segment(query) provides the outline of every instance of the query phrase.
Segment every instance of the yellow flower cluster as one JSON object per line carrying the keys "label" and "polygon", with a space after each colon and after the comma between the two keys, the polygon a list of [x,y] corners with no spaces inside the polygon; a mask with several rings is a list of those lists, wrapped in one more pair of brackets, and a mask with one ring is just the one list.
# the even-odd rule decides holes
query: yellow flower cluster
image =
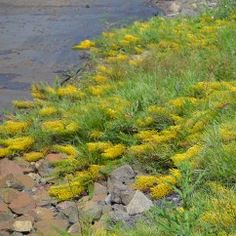
{"label": "yellow flower cluster", "polygon": [[77,132],[79,129],[79,125],[77,123],[73,122],[69,122],[65,120],[54,120],[50,121],[46,121],[42,123],[42,130],[48,133],[57,134],[71,134]]}
{"label": "yellow flower cluster", "polygon": [[137,121],[137,125],[142,128],[143,127],[147,127],[153,124],[154,122],[154,118],[150,116],[146,116],[148,117],[138,119]]}
{"label": "yellow flower cluster", "polygon": [[181,108],[187,103],[195,104],[199,101],[196,98],[192,97],[179,97],[175,99],[170,101],[170,103],[169,101],[170,105],[172,105],[177,108]]}
{"label": "yellow flower cluster", "polygon": [[3,140],[0,140],[0,144],[7,147],[9,150],[14,151],[25,151],[31,148],[34,142],[34,139],[32,137],[28,136],[22,136],[24,137],[12,138],[7,139]]}
{"label": "yellow flower cluster", "polygon": [[173,185],[176,185],[178,180],[181,178],[181,174],[179,170],[175,169],[171,169],[170,171],[170,175],[152,176],[138,176],[136,179],[135,184],[135,188],[140,190],[143,191],[150,191],[150,195],[155,199],[159,199],[164,197],[170,193],[173,189]]}
{"label": "yellow flower cluster", "polygon": [[86,40],[82,41],[78,44],[73,47],[75,49],[89,49],[93,47],[95,47],[95,43],[90,40]]}
{"label": "yellow flower cluster", "polygon": [[8,156],[12,154],[10,149],[8,148],[0,148],[0,158],[2,158]]}
{"label": "yellow flower cluster", "polygon": [[28,152],[30,153],[25,153],[23,156],[24,159],[29,162],[35,162],[43,158],[44,158],[45,154],[46,153],[40,152]]}
{"label": "yellow flower cluster", "polygon": [[87,143],[87,147],[89,152],[100,152],[104,151],[104,150],[112,147],[112,143],[108,142],[90,142],[92,143]]}
{"label": "yellow flower cluster", "polygon": [[49,116],[57,113],[57,109],[56,108],[52,106],[47,106],[49,107],[43,107],[43,108],[39,110],[39,115],[44,116]]}
{"label": "yellow flower cluster", "polygon": [[53,151],[56,151],[64,153],[67,155],[68,155],[69,158],[76,158],[78,155],[78,151],[74,146],[67,144],[69,145],[54,145],[52,148]]}
{"label": "yellow flower cluster", "polygon": [[179,165],[180,164],[184,161],[188,160],[194,157],[195,156],[196,156],[202,151],[202,147],[199,145],[194,145],[194,146],[188,149],[185,153],[177,154],[175,155],[171,158],[175,165]]}
{"label": "yellow flower cluster", "polygon": [[154,146],[150,143],[144,143],[146,144],[135,145],[130,147],[129,150],[130,153],[138,156],[150,152],[154,149]]}
{"label": "yellow flower cluster", "polygon": [[84,93],[79,90],[76,86],[72,85],[68,85],[58,88],[56,92],[58,96],[63,97],[81,98],[84,96]]}
{"label": "yellow flower cluster", "polygon": [[29,124],[28,122],[18,121],[14,121],[8,120],[10,121],[6,121],[3,125],[0,126],[0,132],[7,134],[16,134],[24,131],[28,128]]}
{"label": "yellow flower cluster", "polygon": [[93,130],[95,131],[90,132],[89,136],[94,139],[96,139],[100,138],[103,134],[103,132],[97,130]]}
{"label": "yellow flower cluster", "polygon": [[138,41],[138,38],[133,35],[129,34],[125,35],[122,41],[120,42],[125,45],[130,45],[128,44],[134,43]]}
{"label": "yellow flower cluster", "polygon": [[120,144],[118,144],[104,150],[104,152],[100,155],[106,159],[114,159],[119,157],[123,155],[126,149],[126,147],[124,145]]}

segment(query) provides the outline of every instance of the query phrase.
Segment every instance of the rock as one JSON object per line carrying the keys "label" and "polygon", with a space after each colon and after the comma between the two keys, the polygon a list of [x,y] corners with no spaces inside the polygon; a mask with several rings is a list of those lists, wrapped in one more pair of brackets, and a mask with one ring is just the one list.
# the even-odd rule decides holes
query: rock
{"label": "rock", "polygon": [[13,161],[7,160],[9,159],[3,158],[5,159],[0,160],[0,179],[5,177],[6,176],[10,174],[13,174],[15,177],[15,175],[19,175],[19,174],[23,175],[23,171],[22,168]]}
{"label": "rock", "polygon": [[69,233],[76,236],[79,235],[80,231],[81,233],[81,226],[79,222],[78,222],[74,224],[69,227],[68,232]]}
{"label": "rock", "polygon": [[0,202],[0,222],[7,221],[9,221],[13,219],[14,217],[14,216],[8,207],[5,203]]}
{"label": "rock", "polygon": [[180,3],[174,2],[172,3],[171,4],[169,8],[169,10],[173,13],[179,13],[181,11],[181,7]]}
{"label": "rock", "polygon": [[10,236],[10,233],[6,231],[2,231],[1,233],[0,231],[0,236]]}
{"label": "rock", "polygon": [[9,207],[14,213],[19,214],[25,214],[27,213],[36,207],[35,201],[33,199],[29,194],[22,192],[17,196],[17,198],[13,200],[9,206]]}
{"label": "rock", "polygon": [[45,159],[48,163],[50,165],[48,166],[53,166],[57,163],[65,159],[65,155],[61,153],[51,153],[47,155]]}
{"label": "rock", "polygon": [[17,197],[20,192],[14,189],[10,188],[0,188],[0,198],[4,203],[9,204],[16,198],[17,198]]}
{"label": "rock", "polygon": [[131,166],[127,165],[123,165],[125,166],[122,166],[112,172],[109,177],[109,183],[107,184],[121,183],[125,185],[128,185],[134,182],[135,174],[135,173]]}
{"label": "rock", "polygon": [[14,232],[10,235],[13,236],[24,236],[22,233],[18,232]]}
{"label": "rock", "polygon": [[53,219],[55,215],[55,213],[53,209],[49,208],[36,207],[38,208],[34,209],[32,213],[36,220],[36,221],[49,220]]}
{"label": "rock", "polygon": [[45,160],[41,160],[37,162],[36,168],[38,172],[41,177],[48,177],[52,171],[52,169],[48,161]]}
{"label": "rock", "polygon": [[103,207],[105,204],[104,202],[103,204],[101,203],[95,202],[91,200],[82,205],[79,205],[79,209],[80,215],[82,218],[90,220],[91,222],[94,221],[99,220],[102,214]]}
{"label": "rock", "polygon": [[63,230],[64,231],[69,227],[68,222],[64,220],[54,219],[49,220],[47,219],[48,220],[43,220],[35,223],[36,234],[34,235],[40,235],[55,236],[59,236],[61,235],[59,231]]}
{"label": "rock", "polygon": [[106,199],[108,191],[107,187],[104,186],[98,183],[94,183],[94,191],[92,200],[95,201],[104,201]]}
{"label": "rock", "polygon": [[34,184],[33,179],[28,176],[20,174],[19,175],[9,174],[0,180],[0,187],[5,188],[7,187],[16,189],[20,191],[25,190],[23,189],[28,189],[28,190],[32,189],[32,188]]}
{"label": "rock", "polygon": [[44,187],[40,187],[42,188],[38,188],[33,197],[38,207],[39,206],[48,206],[52,204],[56,204],[57,200],[52,198],[53,197],[50,197],[47,191]]}
{"label": "rock", "polygon": [[140,214],[150,209],[153,205],[152,201],[145,196],[142,192],[138,191],[136,191],[134,195],[132,200],[130,202],[127,207],[127,212],[129,215],[133,215]]}
{"label": "rock", "polygon": [[32,230],[33,226],[31,221],[24,220],[26,221],[20,220],[22,221],[18,220],[14,222],[13,225],[13,230],[19,232],[30,232]]}
{"label": "rock", "polygon": [[26,161],[21,157],[16,157],[14,160],[15,163],[21,167],[24,174],[27,174],[31,172],[35,172],[33,171],[35,170],[31,164],[32,163],[30,163]]}
{"label": "rock", "polygon": [[130,189],[129,185],[134,182],[135,174],[135,173],[132,168],[128,165],[125,165],[113,171],[110,175],[108,179],[108,190],[110,194],[111,195],[109,200],[113,203],[123,204],[127,205],[133,197],[134,191]]}
{"label": "rock", "polygon": [[111,205],[111,193],[110,195],[109,193],[105,199],[105,204],[110,205]]}
{"label": "rock", "polygon": [[12,226],[12,220],[8,221],[1,221],[0,219],[0,232],[9,231],[11,230]]}
{"label": "rock", "polygon": [[28,176],[33,179],[34,182],[38,184],[41,182],[41,178],[39,174],[33,173],[29,173]]}
{"label": "rock", "polygon": [[78,222],[79,218],[78,220],[78,212],[79,214],[76,203],[71,201],[66,201],[61,203],[60,202],[57,206],[57,209],[60,211],[68,218],[69,222],[73,224]]}
{"label": "rock", "polygon": [[109,216],[111,220],[113,223],[122,222],[124,223],[128,221],[130,218],[129,214],[125,211],[120,208],[117,208],[117,209],[109,213]]}

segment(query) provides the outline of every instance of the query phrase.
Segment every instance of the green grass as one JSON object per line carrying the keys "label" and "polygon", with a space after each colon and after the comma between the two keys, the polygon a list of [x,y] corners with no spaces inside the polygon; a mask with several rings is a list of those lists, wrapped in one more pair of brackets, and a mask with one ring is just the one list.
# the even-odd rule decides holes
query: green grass
{"label": "green grass", "polygon": [[[149,222],[139,222],[135,227],[123,230],[119,225],[111,232],[100,231],[99,235],[234,235],[236,222],[235,194],[236,172],[236,108],[236,13],[233,5],[227,6],[194,18],[167,19],[156,17],[146,22],[137,22],[128,27],[105,33],[94,42],[86,41],[74,47],[90,50],[91,57],[89,70],[83,72],[80,80],[74,79],[63,87],[43,85],[34,86],[32,92],[34,99],[33,104],[22,104],[28,109],[19,109],[15,116],[9,116],[13,123],[5,123],[1,126],[0,142],[2,146],[0,150],[0,157],[11,157],[28,155],[36,155],[32,151],[45,155],[51,152],[63,152],[68,157],[56,165],[54,174],[59,184],[51,187],[50,194],[62,200],[78,197],[88,189],[94,181],[105,178],[112,169],[124,163],[128,163],[155,179],[147,179],[141,176],[135,187],[150,194],[154,198],[162,198],[174,191],[178,192],[182,199],[180,208],[168,205],[162,209],[154,208],[148,215]],[[24,137],[17,147],[13,138]],[[165,180],[170,180],[171,184]]]}

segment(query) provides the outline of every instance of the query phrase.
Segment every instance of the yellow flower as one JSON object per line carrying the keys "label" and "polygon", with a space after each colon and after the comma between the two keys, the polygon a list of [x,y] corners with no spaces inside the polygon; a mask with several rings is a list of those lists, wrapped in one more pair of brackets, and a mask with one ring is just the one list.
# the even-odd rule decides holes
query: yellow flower
{"label": "yellow flower", "polygon": [[135,137],[142,141],[146,142],[151,140],[155,134],[156,135],[158,132],[155,130],[148,130],[146,131],[141,131],[135,135]]}
{"label": "yellow flower", "polygon": [[96,165],[91,165],[88,170],[92,178],[93,179],[94,179],[98,178],[100,173],[101,167],[102,166]]}
{"label": "yellow flower", "polygon": [[22,137],[15,138],[11,138],[4,140],[0,140],[0,144],[1,144],[8,147],[10,150],[17,151],[24,151],[28,149],[33,145],[34,141],[34,139],[32,137],[28,136],[24,136]]}
{"label": "yellow flower", "polygon": [[33,98],[40,99],[44,99],[45,97],[43,93],[42,94],[42,89],[38,86],[34,84],[33,83],[31,90],[31,94]]}
{"label": "yellow flower", "polygon": [[1,158],[11,155],[11,150],[8,148],[0,148],[0,158]]}
{"label": "yellow flower", "polygon": [[0,131],[7,134],[17,134],[17,133],[25,131],[26,129],[29,125],[27,122],[19,121],[7,121],[3,124],[5,125],[0,126]]}
{"label": "yellow flower", "polygon": [[158,184],[158,177],[156,176],[137,176],[136,178],[134,187],[139,190],[142,191],[146,191],[150,189],[150,187],[154,187],[153,186]]}
{"label": "yellow flower", "polygon": [[194,145],[194,146],[188,149],[185,153],[177,154],[175,155],[171,158],[175,165],[177,165],[184,161],[188,160],[197,155],[202,151],[202,147],[199,145]]}
{"label": "yellow flower", "polygon": [[89,90],[92,95],[96,96],[100,96],[104,94],[110,87],[110,85],[104,84],[105,85],[101,85],[93,86],[89,87]]}
{"label": "yellow flower", "polygon": [[103,154],[102,152],[102,157],[106,158],[107,159],[114,159],[123,155],[126,149],[126,147],[124,145],[120,144],[113,146],[104,150]]}
{"label": "yellow flower", "polygon": [[43,107],[40,111],[39,109],[39,115],[44,116],[49,116],[54,114],[57,113],[57,109],[55,107],[51,106],[47,107]]}
{"label": "yellow flower", "polygon": [[122,39],[121,43],[126,45],[132,43],[139,41],[138,40],[138,38],[130,34],[126,34],[128,35],[125,35],[123,41]]}
{"label": "yellow flower", "polygon": [[95,43],[90,40],[86,40],[82,41],[78,44],[73,47],[75,49],[88,49],[94,47],[95,47]]}
{"label": "yellow flower", "polygon": [[43,158],[44,158],[45,154],[41,152],[32,152],[28,153],[25,153],[23,157],[26,161],[31,162],[35,162]]}
{"label": "yellow flower", "polygon": [[58,96],[63,97],[67,97],[80,98],[84,96],[84,92],[83,94],[76,86],[70,85],[68,85],[57,89],[57,92]]}
{"label": "yellow flower", "polygon": [[33,108],[34,104],[32,101],[23,101],[15,100],[14,102],[13,100],[13,105],[18,108],[21,109],[26,109]]}
{"label": "yellow flower", "polygon": [[172,105],[176,107],[179,108],[183,107],[186,103],[196,104],[198,100],[196,98],[190,97],[181,97],[177,98],[173,100],[172,100],[169,102],[171,106]]}
{"label": "yellow flower", "polygon": [[130,147],[129,151],[133,154],[137,155],[141,155],[151,151],[154,149],[153,145],[149,143],[145,143],[147,144],[135,145]]}
{"label": "yellow flower", "polygon": [[172,187],[168,184],[164,183],[161,183],[156,186],[151,188],[150,189],[150,195],[155,199],[160,199],[166,196],[172,191]]}
{"label": "yellow flower", "polygon": [[90,142],[92,143],[87,143],[88,151],[91,152],[103,151],[108,148],[112,147],[112,144],[109,142]]}
{"label": "yellow flower", "polygon": [[54,145],[53,148],[53,150],[67,154],[68,156],[74,158],[78,156],[78,151],[74,146],[70,145]]}

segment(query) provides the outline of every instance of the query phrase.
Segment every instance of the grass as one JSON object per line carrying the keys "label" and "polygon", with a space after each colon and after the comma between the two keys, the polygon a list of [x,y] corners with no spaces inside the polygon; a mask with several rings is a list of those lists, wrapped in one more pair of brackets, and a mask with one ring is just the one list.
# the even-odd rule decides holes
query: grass
{"label": "grass", "polygon": [[124,163],[129,163],[142,170],[144,175],[138,177],[134,187],[148,193],[155,199],[162,199],[173,191],[178,192],[182,199],[180,209],[170,205],[160,210],[155,208],[149,214],[150,224],[139,222],[135,227],[124,230],[117,226],[112,232],[100,231],[101,235],[234,235],[236,222],[235,196],[236,170],[236,115],[235,111],[236,103],[236,15],[235,8],[224,7],[214,12],[209,12],[194,18],[186,18],[168,19],[156,17],[146,22],[137,22],[127,28],[106,32],[94,42],[87,40],[75,45],[74,49],[89,50],[91,55],[91,69],[82,73],[81,80],[74,80],[63,86],[34,85],[32,89],[33,102],[19,101],[14,103],[19,109],[15,115],[9,115],[9,121],[4,122],[0,128],[0,158],[20,156],[28,161],[44,158],[49,152],[63,152],[67,157],[55,166],[56,184],[50,188],[50,194],[61,200],[65,200],[77,197],[86,192],[93,182],[106,177],[110,170]]}

